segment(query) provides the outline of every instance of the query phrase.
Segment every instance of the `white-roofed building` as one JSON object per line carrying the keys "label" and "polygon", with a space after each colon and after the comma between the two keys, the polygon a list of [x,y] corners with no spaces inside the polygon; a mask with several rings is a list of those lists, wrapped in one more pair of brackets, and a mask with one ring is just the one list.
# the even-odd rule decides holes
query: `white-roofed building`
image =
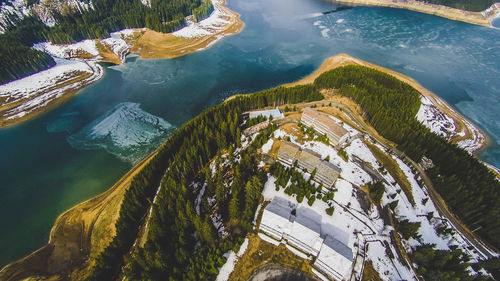
{"label": "white-roofed building", "polygon": [[319,253],[323,240],[320,236],[321,236],[321,225],[322,217],[312,209],[304,207],[302,207],[296,210],[296,217],[286,238],[288,242],[288,244],[304,252],[304,253],[311,254],[315,256]]}
{"label": "white-roofed building", "polygon": [[327,275],[336,280],[342,280],[350,271],[352,266],[353,260],[353,256],[352,249],[340,241],[331,236],[327,235],[324,240],[323,244],[314,264],[314,267],[323,273]]}
{"label": "white-roofed building", "polygon": [[285,233],[289,233],[292,223],[290,222],[292,210],[295,209],[296,205],[285,199],[280,197],[275,197],[267,206],[264,210],[263,213],[260,225],[260,230],[272,238],[276,239],[277,241],[281,241]]}
{"label": "white-roofed building", "polygon": [[262,116],[268,119],[274,119],[272,120],[284,118],[284,114],[283,113],[280,109],[276,108],[275,109],[263,110],[256,111],[252,111],[248,112],[249,116],[249,118],[255,118],[259,116]]}
{"label": "white-roofed building", "polygon": [[325,134],[328,138],[331,144],[335,146],[340,145],[347,141],[349,136],[348,131],[338,124],[326,114],[322,113],[310,108],[305,108],[301,117],[301,122],[307,126],[312,128],[316,131],[321,134]]}

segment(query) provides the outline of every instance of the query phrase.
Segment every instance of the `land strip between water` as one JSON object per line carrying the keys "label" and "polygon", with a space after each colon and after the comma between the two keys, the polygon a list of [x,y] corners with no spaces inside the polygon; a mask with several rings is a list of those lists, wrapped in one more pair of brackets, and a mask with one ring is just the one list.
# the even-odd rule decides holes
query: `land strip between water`
{"label": "land strip between water", "polygon": [[[79,71],[77,66],[73,71],[67,71],[62,75],[51,77],[44,75],[48,69],[35,74],[39,81],[33,81],[29,80],[29,84],[39,84],[38,88],[30,86],[28,90],[22,91],[23,87],[15,86],[21,84],[26,84],[30,76],[19,79],[0,86],[0,129],[14,126],[36,117],[59,106],[76,95],[78,91],[98,80],[103,76],[103,68],[95,63],[99,61],[120,64],[124,62],[126,54],[130,53],[138,55],[144,59],[175,58],[199,51],[207,49],[224,38],[239,33],[245,25],[240,19],[240,15],[227,8],[224,1],[214,1],[214,7],[217,13],[213,13],[208,19],[216,14],[217,20],[212,20],[212,26],[207,24],[200,27],[205,32],[198,35],[178,35],[178,31],[166,34],[147,29],[135,29],[132,35],[122,36],[122,46],[112,49],[117,46],[108,46],[105,40],[114,38],[95,40],[96,53],[83,49],[75,50],[69,49],[71,54],[62,58],[86,63],[88,67],[83,71]],[[40,80],[50,78],[54,81],[53,85],[47,86],[45,82]],[[50,45],[63,50],[71,45]],[[193,23],[185,28],[197,29],[196,25],[201,23]]]}
{"label": "land strip between water", "polygon": [[500,9],[494,7],[489,10],[481,12],[473,12],[445,6],[441,5],[426,3],[422,1],[408,0],[342,0],[337,2],[357,5],[378,6],[406,9],[418,12],[435,15],[453,20],[460,21],[472,24],[492,27],[491,22],[496,16]]}
{"label": "land strip between water", "polygon": [[[107,191],[93,198],[79,204],[60,215],[57,219],[51,231],[48,244],[30,255],[6,266],[0,272],[0,280],[18,280],[30,277],[49,276],[58,280],[68,278],[75,280],[81,280],[85,279],[97,255],[109,244],[115,233],[115,224],[118,217],[123,196],[133,177],[155,156],[156,151],[139,163]],[[486,248],[465,225],[450,212],[442,198],[433,189],[432,184],[419,165],[397,150],[395,145],[386,140],[377,133],[374,128],[364,121],[359,106],[346,97],[332,96],[328,97],[329,93],[324,93],[326,97],[323,101],[295,105],[299,107],[335,104],[341,113],[360,126],[359,128],[396,154],[407,159],[421,174],[429,190],[430,195],[442,215],[448,219],[467,239],[483,252],[489,252]],[[326,71],[343,65],[356,64],[367,66],[386,72],[408,83],[424,94],[431,96],[432,94],[410,78],[384,68],[379,67],[349,56],[345,54],[341,54],[327,59],[321,67],[310,75],[296,82],[284,85],[289,87],[299,85],[312,83],[317,76]],[[332,110],[336,108],[329,106]],[[147,224],[147,219],[143,224]]]}

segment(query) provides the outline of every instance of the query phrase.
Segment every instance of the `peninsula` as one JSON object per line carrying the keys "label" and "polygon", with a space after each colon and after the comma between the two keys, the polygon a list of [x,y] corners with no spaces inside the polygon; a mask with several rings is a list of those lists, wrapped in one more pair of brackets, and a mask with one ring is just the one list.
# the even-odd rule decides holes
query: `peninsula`
{"label": "peninsula", "polygon": [[500,3],[496,3],[483,11],[479,12],[474,12],[426,2],[418,0],[343,0],[339,2],[357,5],[380,6],[405,9],[423,13],[430,14],[458,21],[490,27],[492,21],[500,11]]}
{"label": "peninsula", "polygon": [[[260,265],[279,260],[285,267],[304,272],[308,276],[328,274],[330,269],[321,265],[322,260],[328,265],[329,258],[321,253],[335,253],[340,243],[347,268],[342,274],[360,275],[374,271],[385,279],[409,279],[419,274],[412,264],[415,257],[404,249],[425,253],[427,243],[438,244],[443,254],[447,254],[450,241],[460,241],[459,250],[478,261],[496,254],[459,221],[460,225],[446,212],[449,195],[439,198],[434,195],[433,186],[440,193],[448,184],[438,181],[453,175],[467,186],[490,186],[473,184],[470,180],[496,181],[477,160],[447,144],[455,135],[437,137],[429,131],[448,124],[427,121],[433,117],[420,111],[439,113],[457,122],[454,132],[466,140],[474,140],[481,131],[459,124],[460,115],[408,77],[343,54],[325,60],[320,69],[300,81],[254,94],[236,96],[205,111],[181,128],[153,153],[138,164],[109,190],[70,209],[58,217],[52,230],[48,244],[27,257],[8,265],[0,271],[0,280],[36,278],[83,280],[149,279],[157,272],[177,278],[232,280],[249,278],[252,272],[260,272]],[[362,73],[386,86],[391,85],[407,92],[409,97],[402,95],[409,107],[396,106],[377,110],[399,110],[413,113],[404,121],[399,113],[390,121],[367,119],[367,103],[359,103],[351,81],[361,87],[370,87],[354,76]],[[463,174],[457,176],[454,166],[438,175],[434,173],[444,160],[431,149],[437,146],[457,159],[452,163],[471,163],[474,173],[485,172],[484,177],[469,179]],[[267,204],[281,208],[283,200],[287,200],[289,215],[296,210],[296,220],[290,227],[300,228],[311,235],[302,237],[286,232],[287,222],[273,220]],[[430,147],[414,150],[415,146],[426,145],[418,139],[400,139],[393,126],[407,132],[422,130],[420,137],[435,143]],[[313,117],[333,128],[340,127],[326,137],[311,127]],[[269,238],[275,227],[281,227],[278,232],[288,237],[276,248],[276,238]],[[323,228],[338,230],[340,236],[319,239]],[[299,161],[297,169],[288,167],[284,155]],[[300,225],[304,218],[319,218],[320,220],[305,227]],[[158,258],[168,261],[176,260],[172,267],[159,264]],[[323,177],[323,169],[335,171],[335,177]],[[386,233],[384,224],[391,224],[395,230]],[[306,169],[313,164],[323,168],[313,171]],[[455,202],[449,208],[463,212]],[[498,243],[493,236],[489,236],[488,242]],[[177,266],[186,270],[168,270]],[[337,77],[347,77],[347,84]],[[187,255],[172,257],[176,252]],[[328,83],[344,83],[341,87]],[[469,192],[484,192],[479,188]],[[330,247],[324,252],[319,247]],[[452,274],[470,274],[465,271]],[[335,135],[341,137],[332,142]]]}
{"label": "peninsula", "polygon": [[11,127],[33,118],[50,110],[67,101],[83,88],[100,79],[104,73],[98,62],[123,63],[127,54],[135,54],[143,58],[174,58],[206,49],[225,37],[239,33],[244,28],[244,23],[239,19],[239,15],[226,7],[224,0],[213,0],[213,12],[206,18],[197,23],[192,16],[187,18],[187,26],[171,33],[162,33],[147,29],[127,29],[112,33],[109,38],[91,40],[87,39],[73,44],[59,45],[48,42],[36,44],[33,48],[46,52],[55,59],[56,65],[52,67],[34,74],[0,85],[0,128]]}

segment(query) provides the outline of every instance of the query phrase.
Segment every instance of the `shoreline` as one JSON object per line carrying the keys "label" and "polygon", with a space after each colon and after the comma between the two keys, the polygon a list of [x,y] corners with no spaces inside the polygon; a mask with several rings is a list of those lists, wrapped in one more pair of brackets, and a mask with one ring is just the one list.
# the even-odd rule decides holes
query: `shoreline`
{"label": "shoreline", "polygon": [[[353,65],[359,65],[369,67],[391,75],[415,88],[421,95],[429,100],[435,108],[452,118],[456,127],[455,133],[449,140],[455,143],[459,143],[461,141],[474,141],[474,149],[470,150],[471,154],[475,154],[487,148],[490,141],[487,135],[477,126],[439,97],[419,84],[417,81],[407,76],[389,69],[363,61],[363,60],[352,57],[347,54],[339,54],[325,59],[319,68],[309,75],[297,81],[285,84],[282,86],[289,87],[313,83],[315,78],[322,74],[322,73],[340,66]],[[465,132],[464,136],[458,135]]]}
{"label": "shoreline", "polygon": [[[71,63],[84,62],[92,71],[86,68],[82,70],[77,67],[71,71],[66,71],[66,73],[50,74],[58,64],[50,68],[10,82],[0,86],[0,100],[5,100],[0,107],[0,129],[12,127],[33,119],[51,110],[68,101],[84,88],[99,80],[104,74],[104,69],[96,62],[107,62],[117,64],[123,64],[128,53],[140,55],[141,59],[156,59],[175,58],[207,49],[224,38],[239,33],[244,28],[244,24],[240,19],[240,15],[225,6],[225,0],[213,0],[214,11],[210,16],[197,23],[190,22],[191,24],[181,29],[171,33],[165,34],[146,29],[126,29],[111,33],[109,37],[101,39],[87,40],[65,45],[53,45],[49,43],[41,43],[35,48],[45,50],[58,61],[64,60]],[[187,28],[196,29],[205,29],[205,34],[189,38],[175,34]],[[42,85],[35,89],[31,89],[24,84],[44,84],[44,80],[53,80],[50,86]],[[207,25],[203,22],[208,20]]]}
{"label": "shoreline", "polygon": [[34,278],[57,280],[68,278],[72,280],[85,280],[90,272],[89,270],[98,254],[111,242],[115,232],[115,223],[118,218],[121,204],[125,191],[130,185],[134,176],[157,154],[159,147],[132,168],[107,190],[89,199],[77,204],[60,214],[56,219],[49,235],[49,240],[47,244],[21,259],[11,262],[0,270],[0,280],[16,280]]}
{"label": "shoreline", "polygon": [[[118,218],[120,207],[124,193],[133,178],[156,154],[161,146],[159,146],[156,150],[145,158],[131,169],[112,186],[107,190],[96,196],[77,204],[59,215],[55,221],[50,233],[48,244],[44,246],[25,257],[9,264],[0,270],[0,280],[17,280],[32,277],[44,277],[61,278],[66,275],[76,280],[83,280],[87,277],[89,268],[93,263],[95,258],[110,242],[115,231],[115,223]],[[322,65],[311,74],[295,82],[281,85],[287,87],[310,83],[323,72],[344,65],[357,64],[374,68],[392,75],[421,91],[418,87],[424,89],[429,96],[435,95],[419,85],[415,80],[393,71],[368,63],[345,54],[339,54],[325,60]]]}
{"label": "shoreline", "polygon": [[[389,7],[394,8],[405,9],[437,16],[449,19],[487,27],[492,27],[491,23],[494,18],[500,15],[500,9],[491,8],[493,5],[489,8],[480,12],[473,12],[436,4],[432,4],[419,1],[411,0],[406,1],[396,0],[340,0],[339,3],[353,4],[357,5]],[[486,17],[483,13],[487,13]]]}

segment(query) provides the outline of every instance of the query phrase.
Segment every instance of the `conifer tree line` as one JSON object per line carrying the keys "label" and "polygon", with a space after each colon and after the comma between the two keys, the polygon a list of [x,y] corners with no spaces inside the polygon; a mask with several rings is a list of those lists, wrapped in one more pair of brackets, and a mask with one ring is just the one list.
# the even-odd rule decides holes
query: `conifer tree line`
{"label": "conifer tree line", "polygon": [[490,7],[493,3],[498,2],[494,0],[426,0],[427,3],[442,5],[450,7],[469,11],[478,12],[482,11]]}
{"label": "conifer tree line", "polygon": [[[207,212],[194,212],[194,195],[188,186],[213,157],[223,149],[233,149],[240,145],[242,112],[260,107],[319,100],[324,98],[313,85],[290,88],[280,87],[236,98],[206,110],[172,134],[159,149],[157,154],[134,179],[123,200],[116,226],[117,232],[111,243],[96,259],[89,280],[112,280],[120,274],[121,267],[125,265],[124,274],[132,279],[165,280],[213,280],[218,272],[217,268],[224,264],[223,253],[241,243],[243,234],[250,230],[258,196],[263,188],[264,179],[262,175],[256,177],[255,166],[251,151],[242,153],[240,162],[235,166],[234,177],[230,188],[216,183],[212,191],[216,196],[219,208],[227,210],[226,217],[238,222],[242,234],[222,240],[216,235]],[[159,185],[161,187],[148,225],[149,229],[146,244],[132,257],[127,256]],[[256,138],[250,149],[254,150],[265,142]]]}
{"label": "conifer tree line", "polygon": [[433,133],[416,119],[416,115],[420,106],[420,95],[415,89],[392,76],[376,70],[361,66],[347,66],[334,69],[321,75],[315,80],[314,85],[319,88],[332,88],[339,89],[339,93],[350,98],[361,106],[367,119],[381,135],[397,144],[399,149],[403,151],[415,161],[419,162],[424,155],[432,160],[435,166],[427,171],[436,189],[456,214],[472,229],[484,239],[496,248],[500,248],[500,184],[493,173],[477,159],[462,149]]}
{"label": "conifer tree line", "polygon": [[53,27],[49,27],[42,23],[39,18],[35,16],[20,19],[14,13],[7,17],[6,23],[1,26],[7,31],[0,35],[0,62],[2,66],[0,73],[0,83],[5,83],[48,68],[56,64],[48,54],[29,48],[35,43],[48,40],[56,44],[64,44],[71,43],[85,39],[92,39],[105,38],[112,32],[126,28],[140,28],[145,27],[159,32],[168,33],[186,26],[185,16],[194,15],[196,20],[201,20],[208,16],[213,10],[212,1],[192,0],[150,0],[150,6],[146,6],[139,0],[92,0],[94,9],[78,9],[65,13],[53,12],[56,23]]}

